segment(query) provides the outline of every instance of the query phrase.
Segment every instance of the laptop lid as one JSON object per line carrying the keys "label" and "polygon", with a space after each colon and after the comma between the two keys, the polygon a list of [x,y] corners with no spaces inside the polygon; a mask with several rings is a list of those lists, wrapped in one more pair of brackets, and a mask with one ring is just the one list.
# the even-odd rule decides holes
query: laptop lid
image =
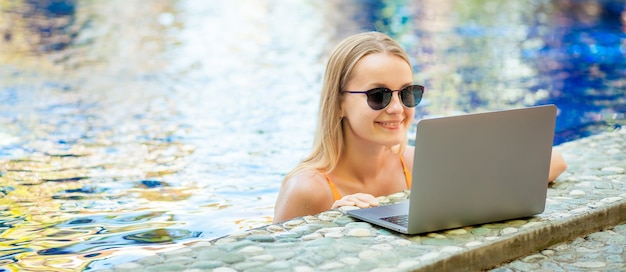
{"label": "laptop lid", "polygon": [[417,127],[410,203],[401,203],[396,207],[409,213],[409,223],[406,229],[382,223],[380,219],[368,220],[364,214],[379,208],[387,210],[385,216],[392,216],[389,211],[392,207],[380,207],[350,211],[349,215],[404,233],[413,234],[530,216],[544,211],[547,191],[549,167],[556,119],[556,107],[552,105],[525,108],[418,120]]}

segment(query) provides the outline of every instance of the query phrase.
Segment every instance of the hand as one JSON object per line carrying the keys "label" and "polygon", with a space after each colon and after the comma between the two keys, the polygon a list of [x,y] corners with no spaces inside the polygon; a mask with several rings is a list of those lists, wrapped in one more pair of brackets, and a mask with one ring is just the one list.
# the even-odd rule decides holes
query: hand
{"label": "hand", "polygon": [[366,208],[379,205],[378,201],[373,195],[361,193],[356,193],[358,194],[347,195],[343,197],[339,200],[335,201],[331,208],[331,209],[335,209],[344,206],[356,206],[362,208]]}

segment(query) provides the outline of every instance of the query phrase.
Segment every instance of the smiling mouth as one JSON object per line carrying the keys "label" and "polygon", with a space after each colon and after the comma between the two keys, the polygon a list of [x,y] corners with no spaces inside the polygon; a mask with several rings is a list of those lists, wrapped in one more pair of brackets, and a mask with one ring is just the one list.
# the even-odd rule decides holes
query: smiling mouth
{"label": "smiling mouth", "polygon": [[385,128],[394,129],[400,128],[402,123],[404,122],[400,121],[388,121],[386,122],[376,122],[376,123]]}

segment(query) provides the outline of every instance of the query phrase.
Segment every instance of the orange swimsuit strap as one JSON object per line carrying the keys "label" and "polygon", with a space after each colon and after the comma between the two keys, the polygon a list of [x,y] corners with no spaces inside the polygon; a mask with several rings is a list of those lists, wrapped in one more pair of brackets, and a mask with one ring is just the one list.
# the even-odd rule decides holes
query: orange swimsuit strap
{"label": "orange swimsuit strap", "polygon": [[[402,164],[403,170],[405,176],[407,187],[407,188],[411,188],[412,181],[411,174],[409,170],[406,166],[404,161],[403,156],[399,156],[401,164]],[[334,200],[339,200],[343,197],[341,195],[336,188],[334,184],[328,176],[328,175],[324,174],[325,177],[330,187],[333,194]]]}
{"label": "orange swimsuit strap", "polygon": [[330,187],[333,194],[334,200],[339,200],[343,197],[341,195],[336,188],[336,187],[329,177],[325,174],[324,174]]}

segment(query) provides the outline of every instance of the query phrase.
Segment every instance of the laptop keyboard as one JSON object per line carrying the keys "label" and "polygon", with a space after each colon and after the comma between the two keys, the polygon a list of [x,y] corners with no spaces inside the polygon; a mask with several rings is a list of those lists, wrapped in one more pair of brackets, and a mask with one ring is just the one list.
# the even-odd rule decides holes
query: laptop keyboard
{"label": "laptop keyboard", "polygon": [[405,226],[405,227],[408,226],[408,214],[404,215],[402,215],[387,217],[381,218],[382,220],[390,222],[398,225]]}

